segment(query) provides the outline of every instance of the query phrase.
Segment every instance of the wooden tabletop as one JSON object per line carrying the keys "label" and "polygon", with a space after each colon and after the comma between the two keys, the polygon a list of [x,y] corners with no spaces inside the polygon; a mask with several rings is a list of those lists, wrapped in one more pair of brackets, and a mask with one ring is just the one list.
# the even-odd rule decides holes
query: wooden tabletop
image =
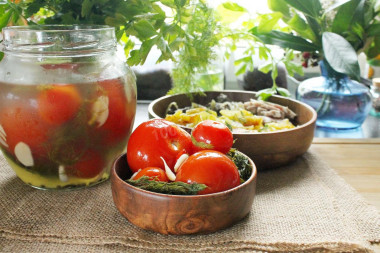
{"label": "wooden tabletop", "polygon": [[[310,149],[319,155],[319,156],[354,188],[361,194],[368,203],[374,205],[380,212],[380,138],[362,139],[344,139],[322,138],[315,138]],[[375,252],[380,252],[380,244],[376,244],[374,247]]]}

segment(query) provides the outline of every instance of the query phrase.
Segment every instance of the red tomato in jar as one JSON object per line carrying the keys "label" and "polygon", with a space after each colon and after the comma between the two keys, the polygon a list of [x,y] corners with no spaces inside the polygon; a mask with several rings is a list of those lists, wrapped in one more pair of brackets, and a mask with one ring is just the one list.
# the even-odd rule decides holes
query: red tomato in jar
{"label": "red tomato in jar", "polygon": [[105,162],[101,155],[101,154],[94,150],[89,149],[89,150],[84,151],[86,152],[81,157],[78,162],[77,161],[74,165],[68,166],[65,168],[67,175],[72,176],[74,176],[80,178],[92,178],[97,176],[102,172],[105,165]]}
{"label": "red tomato in jar", "polygon": [[51,124],[59,125],[64,123],[71,119],[78,113],[81,103],[81,97],[77,89],[74,85],[68,84],[66,85],[52,85],[47,87],[42,90],[38,98],[38,110],[40,115],[42,119]]}
{"label": "red tomato in jar", "polygon": [[209,120],[205,120],[196,125],[193,129],[191,133],[192,141],[194,145],[194,151],[207,150],[215,150],[221,152],[225,154],[229,152],[233,144],[233,137],[232,133],[228,127],[224,124],[216,121]]}
{"label": "red tomato in jar", "polygon": [[104,135],[105,143],[111,145],[118,143],[122,140],[127,137],[130,132],[133,122],[135,114],[136,108],[135,94],[131,94],[132,101],[129,101],[125,93],[124,86],[121,80],[117,79],[113,79],[109,80],[106,80],[99,82],[100,90],[98,93],[98,96],[105,96],[108,101],[108,115],[105,121],[100,123],[99,130],[105,130],[101,133]]}
{"label": "red tomato in jar", "polygon": [[0,123],[3,129],[1,135],[3,147],[7,148],[14,155],[14,149],[17,144],[21,142],[26,143],[34,156],[46,156],[46,147],[45,147],[51,127],[41,119],[37,109],[30,104],[19,102],[10,102],[0,113]]}
{"label": "red tomato in jar", "polygon": [[164,164],[160,157],[164,159],[169,167],[173,170],[175,164],[179,154],[183,153],[183,151],[190,154],[192,150],[192,144],[190,134],[173,123],[163,119],[152,119],[154,120],[147,121],[139,125],[131,135],[128,142],[127,151],[127,160],[130,168],[134,173],[140,169],[148,167],[158,167],[164,169]]}
{"label": "red tomato in jar", "polygon": [[224,191],[235,187],[240,184],[240,178],[238,170],[235,164],[225,155],[217,151],[205,150],[196,153],[188,157],[188,158],[178,169],[175,182],[176,181],[184,182],[189,184],[194,183],[206,184],[207,188],[197,194],[209,194]]}
{"label": "red tomato in jar", "polygon": [[144,176],[146,176],[150,178],[149,180],[155,180],[164,182],[168,182],[169,181],[164,170],[158,167],[148,167],[138,171],[135,175],[131,177],[131,179],[136,180]]}

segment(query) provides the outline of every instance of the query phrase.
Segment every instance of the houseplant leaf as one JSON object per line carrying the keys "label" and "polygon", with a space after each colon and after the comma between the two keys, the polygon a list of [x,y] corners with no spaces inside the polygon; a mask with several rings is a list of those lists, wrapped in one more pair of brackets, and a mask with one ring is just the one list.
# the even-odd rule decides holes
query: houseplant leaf
{"label": "houseplant leaf", "polygon": [[285,0],[289,5],[302,12],[306,15],[317,18],[320,16],[320,11],[321,13],[322,8],[321,4],[319,0],[306,0],[308,1],[302,0]]}
{"label": "houseplant leaf", "polygon": [[312,43],[311,43],[304,39],[300,37],[290,34],[278,31],[272,31],[268,33],[259,33],[257,27],[255,27],[250,30],[252,34],[258,38],[264,43],[273,45],[277,45],[283,48],[287,48],[302,52],[307,51],[315,51],[319,49],[319,47]]}
{"label": "houseplant leaf", "polygon": [[332,25],[332,31],[335,33],[341,33],[347,30],[348,29],[352,22],[352,18],[354,17],[355,11],[357,7],[361,0],[352,0],[348,2],[342,5],[341,5],[336,14]]}
{"label": "houseplant leaf", "polygon": [[261,33],[268,33],[273,30],[274,27],[282,17],[282,14],[279,12],[275,12],[273,13],[272,13],[261,15],[261,20],[258,26],[258,32]]}
{"label": "houseplant leaf", "polygon": [[279,12],[283,14],[283,18],[285,21],[291,18],[290,11],[289,7],[285,1],[286,0],[268,0],[267,3],[268,3],[268,7],[274,12]]}
{"label": "houseplant leaf", "polygon": [[357,55],[350,43],[341,36],[335,33],[328,32],[324,32],[322,36],[322,44],[324,52],[324,57],[335,71],[346,74],[354,79],[359,80],[360,78],[360,67],[359,67]]}

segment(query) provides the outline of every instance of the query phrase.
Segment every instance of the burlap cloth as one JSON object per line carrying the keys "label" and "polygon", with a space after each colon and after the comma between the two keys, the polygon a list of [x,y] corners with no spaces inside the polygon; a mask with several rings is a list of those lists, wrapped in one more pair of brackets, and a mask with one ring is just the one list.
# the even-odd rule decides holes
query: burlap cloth
{"label": "burlap cloth", "polygon": [[366,204],[359,194],[352,189],[349,185],[315,155],[309,152],[289,166],[274,170],[259,173],[256,196],[250,215],[232,227],[210,235],[186,236],[166,236],[142,230],[132,225],[118,213],[113,203],[109,181],[88,189],[69,192],[57,192],[36,190],[21,182],[6,163],[1,154],[0,161],[0,252],[136,252],[203,251],[220,252],[225,251],[302,252],[371,252],[371,243],[380,241],[380,216],[377,209]]}

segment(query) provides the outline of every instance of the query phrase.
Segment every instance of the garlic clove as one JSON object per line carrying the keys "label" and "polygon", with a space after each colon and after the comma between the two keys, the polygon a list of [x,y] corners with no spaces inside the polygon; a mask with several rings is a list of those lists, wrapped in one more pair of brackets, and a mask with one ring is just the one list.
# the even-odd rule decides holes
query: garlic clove
{"label": "garlic clove", "polygon": [[59,178],[61,182],[66,182],[68,181],[68,177],[66,173],[65,168],[63,165],[60,165],[58,169],[59,174]]}
{"label": "garlic clove", "polygon": [[95,123],[97,127],[101,127],[107,120],[109,115],[109,100],[108,96],[101,96],[96,99],[92,106],[92,116],[90,120],[88,122],[89,125],[91,125]]}
{"label": "garlic clove", "polygon": [[28,145],[23,142],[20,142],[15,146],[14,151],[15,155],[18,160],[25,166],[33,166],[34,164],[34,162],[31,150]]}
{"label": "garlic clove", "polygon": [[164,164],[165,170],[165,172],[167,176],[170,181],[175,181],[176,177],[174,173],[171,170],[167,164],[163,157],[160,157],[162,160]]}
{"label": "garlic clove", "polygon": [[174,170],[176,173],[178,169],[183,163],[184,162],[185,162],[189,156],[188,154],[182,154],[178,159],[176,162],[175,167],[174,165]]}

